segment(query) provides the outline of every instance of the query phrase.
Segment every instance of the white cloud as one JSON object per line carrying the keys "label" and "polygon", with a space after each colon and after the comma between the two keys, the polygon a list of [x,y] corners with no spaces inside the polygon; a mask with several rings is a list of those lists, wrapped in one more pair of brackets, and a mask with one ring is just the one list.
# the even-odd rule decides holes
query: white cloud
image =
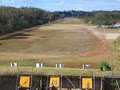
{"label": "white cloud", "polygon": [[62,2],[57,3],[57,6],[63,6],[64,2],[65,1],[60,1]]}

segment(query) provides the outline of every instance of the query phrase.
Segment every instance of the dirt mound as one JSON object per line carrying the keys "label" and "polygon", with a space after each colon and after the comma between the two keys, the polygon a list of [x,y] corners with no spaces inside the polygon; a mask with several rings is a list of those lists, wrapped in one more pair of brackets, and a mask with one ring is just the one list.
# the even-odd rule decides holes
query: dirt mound
{"label": "dirt mound", "polygon": [[105,55],[109,55],[110,51],[110,49],[108,43],[109,42],[105,42],[104,41],[100,42],[100,43],[97,48],[96,50],[91,51],[83,53],[78,54],[75,56],[82,56],[83,57],[90,56],[103,55],[104,54]]}

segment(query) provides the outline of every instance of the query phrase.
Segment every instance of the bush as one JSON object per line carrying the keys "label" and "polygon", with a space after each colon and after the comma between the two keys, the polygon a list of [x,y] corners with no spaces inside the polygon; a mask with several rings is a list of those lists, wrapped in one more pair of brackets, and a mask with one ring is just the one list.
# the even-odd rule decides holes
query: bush
{"label": "bush", "polygon": [[99,68],[101,71],[110,71],[111,69],[111,68],[107,62],[104,61],[100,63]]}

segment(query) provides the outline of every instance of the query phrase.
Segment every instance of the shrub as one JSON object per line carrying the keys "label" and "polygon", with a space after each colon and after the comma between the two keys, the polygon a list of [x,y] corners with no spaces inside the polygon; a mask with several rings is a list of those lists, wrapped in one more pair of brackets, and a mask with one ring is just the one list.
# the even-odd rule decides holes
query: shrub
{"label": "shrub", "polygon": [[104,61],[100,63],[99,68],[101,71],[110,71],[111,69],[111,68],[107,62]]}

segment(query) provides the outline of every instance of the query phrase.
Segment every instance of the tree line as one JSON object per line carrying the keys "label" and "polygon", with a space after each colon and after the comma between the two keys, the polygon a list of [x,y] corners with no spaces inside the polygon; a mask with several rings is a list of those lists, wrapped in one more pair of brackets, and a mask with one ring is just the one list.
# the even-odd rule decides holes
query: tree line
{"label": "tree line", "polygon": [[86,20],[84,21],[88,23],[89,22],[91,22],[92,24],[103,25],[110,25],[114,24],[118,22],[120,22],[120,11],[94,11],[90,12],[86,11],[79,11],[72,10],[68,11],[58,12],[61,14],[65,14],[65,17],[72,17],[83,18]]}
{"label": "tree line", "polygon": [[20,30],[24,30],[22,29],[29,28],[35,26],[44,24],[49,22],[50,20],[51,22],[56,20],[66,18],[64,17],[69,17],[84,18],[86,23],[90,22],[94,24],[101,25],[108,25],[113,24],[117,22],[120,22],[120,11],[94,11],[90,12],[86,11],[77,11],[73,10],[67,11],[58,11],[52,12],[43,10],[38,8],[28,7],[23,7],[19,8],[4,6],[0,6],[0,35],[2,35],[13,32]]}
{"label": "tree line", "polygon": [[26,28],[29,28],[35,26],[44,24],[49,22],[49,21],[53,22],[51,21],[55,21],[55,20],[64,18],[64,14],[61,14],[57,12],[51,12],[36,8],[30,7],[24,7],[18,8],[12,7],[0,6],[0,35],[3,35],[9,33],[14,32],[18,30],[22,30]]}

